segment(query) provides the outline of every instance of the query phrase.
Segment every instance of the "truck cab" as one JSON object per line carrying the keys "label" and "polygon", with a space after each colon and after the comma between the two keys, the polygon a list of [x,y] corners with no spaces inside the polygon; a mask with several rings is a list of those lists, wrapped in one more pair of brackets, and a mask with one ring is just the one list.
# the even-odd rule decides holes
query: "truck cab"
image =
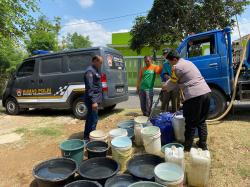
{"label": "truck cab", "polygon": [[[212,91],[211,103],[210,106],[209,119],[215,118],[221,115],[225,111],[227,106],[227,102],[230,101],[232,95],[235,70],[233,64],[232,54],[231,33],[231,28],[226,28],[222,30],[215,30],[207,32],[191,35],[186,38],[180,45],[177,49],[181,56],[181,57],[186,59],[194,63],[198,68],[204,77],[206,81],[210,87]],[[249,88],[250,81],[246,79],[243,80],[243,76],[242,76],[236,89],[239,89],[242,82],[244,82],[245,87]],[[239,90],[237,98],[240,98],[241,91]],[[248,57],[245,59],[247,63],[247,61]],[[248,100],[250,98],[243,98]]]}

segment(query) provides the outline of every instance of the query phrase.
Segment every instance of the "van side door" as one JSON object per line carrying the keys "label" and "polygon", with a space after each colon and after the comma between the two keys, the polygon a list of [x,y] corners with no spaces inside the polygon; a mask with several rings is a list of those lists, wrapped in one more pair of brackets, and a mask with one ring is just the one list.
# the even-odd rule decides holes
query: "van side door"
{"label": "van side door", "polygon": [[67,89],[67,82],[64,77],[64,73],[63,63],[64,55],[58,55],[56,56],[47,56],[40,58],[39,67],[39,71],[38,84],[40,93],[38,97],[38,101],[40,105],[45,107],[46,103],[50,103],[50,105],[48,106],[55,107],[60,107],[58,106],[66,101],[65,94],[65,93]]}
{"label": "van side door", "polygon": [[17,100],[21,107],[24,105],[27,107],[26,105],[31,105],[37,102],[36,92],[37,84],[36,85],[37,77],[37,64],[35,60],[36,59],[29,59],[25,61],[21,64],[21,65],[16,72],[16,75],[14,79],[11,93]]}

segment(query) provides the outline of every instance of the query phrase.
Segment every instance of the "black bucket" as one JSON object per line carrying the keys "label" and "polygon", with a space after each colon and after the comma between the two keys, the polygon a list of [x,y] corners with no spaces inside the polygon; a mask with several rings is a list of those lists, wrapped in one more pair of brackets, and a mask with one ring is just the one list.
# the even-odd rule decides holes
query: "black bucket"
{"label": "black bucket", "polygon": [[98,157],[106,157],[108,149],[109,149],[109,145],[106,142],[102,141],[91,141],[87,143],[86,147],[88,155],[88,159]]}
{"label": "black bucket", "polygon": [[73,181],[74,179],[75,172],[77,171],[77,165],[75,161],[71,159],[65,158],[55,158],[43,162],[37,165],[33,168],[33,176],[35,177],[38,187],[55,187],[62,186],[68,183]]}
{"label": "black bucket", "polygon": [[119,169],[119,164],[114,160],[110,158],[102,157],[95,157],[97,158],[93,158],[83,161],[78,169],[78,172],[81,177],[87,180],[97,181],[103,185],[104,185],[107,179],[113,176],[118,173]]}
{"label": "black bucket", "polygon": [[143,180],[153,181],[154,179],[154,168],[159,164],[164,162],[165,160],[162,158],[158,156],[150,154],[144,154],[140,155],[137,155],[130,159],[127,164],[127,168],[130,174],[131,174],[134,176]]}
{"label": "black bucket", "polygon": [[114,176],[113,177],[108,179],[105,184],[105,187],[128,187],[129,185],[134,183],[138,181],[139,180],[134,177],[130,175],[126,174],[123,174]]}
{"label": "black bucket", "polygon": [[80,180],[78,181],[76,181],[69,184],[63,187],[102,187],[102,185],[95,181]]}

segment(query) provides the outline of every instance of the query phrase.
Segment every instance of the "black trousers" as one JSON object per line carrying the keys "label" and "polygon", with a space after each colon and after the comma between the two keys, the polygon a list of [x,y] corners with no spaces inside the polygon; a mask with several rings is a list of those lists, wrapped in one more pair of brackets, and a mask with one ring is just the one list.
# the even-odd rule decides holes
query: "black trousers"
{"label": "black trousers", "polygon": [[185,145],[185,151],[190,151],[190,150],[192,146],[196,127],[197,129],[198,127],[199,140],[199,144],[198,146],[204,150],[208,149],[207,148],[207,144],[206,144],[208,132],[207,131],[207,127],[206,120],[208,116],[209,111],[210,99],[210,93],[207,94],[203,95],[202,95],[188,100],[184,102],[183,107],[183,116],[184,114],[186,124],[185,129],[185,142],[184,147]]}

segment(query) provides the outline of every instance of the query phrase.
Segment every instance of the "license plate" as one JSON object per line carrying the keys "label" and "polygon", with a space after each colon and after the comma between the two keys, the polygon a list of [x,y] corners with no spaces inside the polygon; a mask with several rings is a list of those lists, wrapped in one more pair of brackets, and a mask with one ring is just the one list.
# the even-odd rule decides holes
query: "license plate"
{"label": "license plate", "polygon": [[121,93],[125,90],[122,88],[116,88],[116,92],[119,93]]}

